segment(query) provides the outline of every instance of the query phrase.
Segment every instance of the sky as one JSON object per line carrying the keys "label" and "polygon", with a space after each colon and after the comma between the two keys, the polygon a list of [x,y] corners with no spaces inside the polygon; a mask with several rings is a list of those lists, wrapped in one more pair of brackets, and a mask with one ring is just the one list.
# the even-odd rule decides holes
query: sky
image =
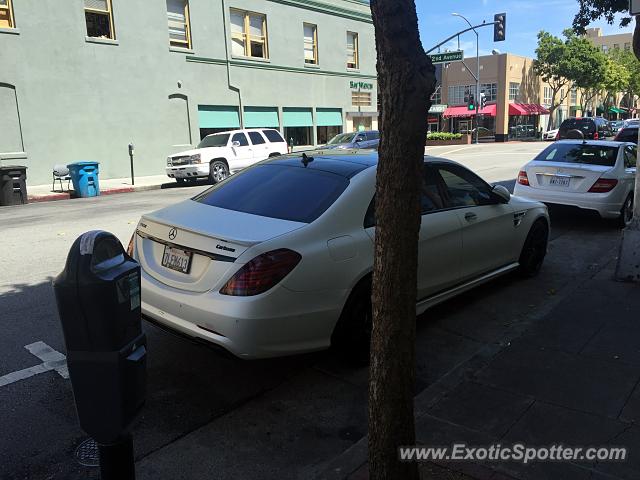
{"label": "sky", "polygon": [[[474,25],[487,21],[493,21],[494,14],[506,12],[506,41],[493,43],[493,26],[478,29],[480,44],[480,55],[490,55],[493,48],[502,52],[534,57],[537,44],[537,33],[542,29],[560,37],[563,30],[570,27],[574,17],[578,10],[578,0],[416,0],[416,4],[421,40],[426,51],[456,32],[468,27],[464,20],[451,14],[455,12],[465,16]],[[474,57],[476,53],[476,34],[472,31],[460,36],[460,48],[464,51],[465,57]],[[606,21],[602,20],[589,25],[593,27],[601,27],[604,35],[611,34],[633,32],[633,23],[622,30],[619,26],[619,21],[610,26]],[[458,43],[455,39],[441,48],[458,49]]]}

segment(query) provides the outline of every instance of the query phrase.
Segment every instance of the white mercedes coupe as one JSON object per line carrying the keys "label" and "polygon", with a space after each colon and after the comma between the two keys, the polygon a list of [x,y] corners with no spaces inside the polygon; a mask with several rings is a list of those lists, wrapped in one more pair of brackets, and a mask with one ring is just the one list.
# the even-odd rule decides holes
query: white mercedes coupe
{"label": "white mercedes coupe", "polygon": [[[173,331],[219,346],[244,359],[279,356],[321,350],[337,344],[342,351],[361,359],[368,353],[371,328],[370,290],[374,250],[376,153],[349,151],[327,153],[319,151],[267,159],[223,181],[191,199],[142,216],[129,246],[130,253],[140,262],[142,274],[142,313],[147,320]],[[461,165],[444,159],[425,157],[416,308],[417,315],[436,304],[501,275],[517,270],[526,277],[537,274],[546,255],[550,224],[546,206],[541,203],[511,196],[504,186],[491,186]]]}

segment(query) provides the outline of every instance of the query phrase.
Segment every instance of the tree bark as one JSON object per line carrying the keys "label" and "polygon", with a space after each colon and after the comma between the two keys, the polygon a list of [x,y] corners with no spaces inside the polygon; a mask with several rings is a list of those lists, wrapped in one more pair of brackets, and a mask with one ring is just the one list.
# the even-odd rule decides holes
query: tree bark
{"label": "tree bark", "polygon": [[[632,224],[628,228],[638,231],[640,231],[640,155],[638,155],[636,167],[635,189],[634,196],[634,216]],[[640,17],[636,16],[635,19],[635,27],[633,37],[633,50],[636,57],[640,62]],[[640,128],[639,130],[638,146],[640,146]]]}
{"label": "tree bark", "polygon": [[435,86],[434,69],[420,42],[414,0],[371,0],[371,6],[376,38],[378,79],[381,110],[381,136],[376,187],[376,218],[375,253],[372,291],[373,319],[369,389],[369,467],[371,480],[404,479],[418,479],[417,463],[401,463],[398,458],[398,446],[415,444],[413,401],[415,385],[415,338],[418,236],[420,227],[420,195],[423,176],[423,160],[430,98]]}

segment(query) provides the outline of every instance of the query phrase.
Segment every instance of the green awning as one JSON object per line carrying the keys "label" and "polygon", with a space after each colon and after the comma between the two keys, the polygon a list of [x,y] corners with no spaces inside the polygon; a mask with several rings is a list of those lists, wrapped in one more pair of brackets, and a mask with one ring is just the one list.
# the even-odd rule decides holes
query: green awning
{"label": "green awning", "polygon": [[200,128],[222,128],[235,129],[240,128],[240,124],[238,107],[232,106],[222,106],[200,105],[198,107],[198,119]]}
{"label": "green awning", "polygon": [[279,128],[279,124],[277,107],[245,107],[244,112],[244,124],[245,128],[262,128],[264,127]]}
{"label": "green awning", "polygon": [[620,109],[616,107],[610,107],[609,112],[612,113],[620,114],[621,113],[626,113],[625,111]]}
{"label": "green awning", "polygon": [[312,112],[311,108],[288,107],[283,109],[283,127],[313,127]]}
{"label": "green awning", "polygon": [[316,125],[320,127],[321,126],[343,126],[342,113],[342,109],[321,108],[316,109]]}

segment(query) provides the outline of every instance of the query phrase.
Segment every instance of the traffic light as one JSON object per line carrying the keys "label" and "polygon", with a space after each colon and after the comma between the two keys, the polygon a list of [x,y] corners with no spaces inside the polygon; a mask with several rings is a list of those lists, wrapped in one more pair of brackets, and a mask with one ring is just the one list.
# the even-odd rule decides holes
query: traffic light
{"label": "traffic light", "polygon": [[470,94],[468,98],[467,105],[468,110],[471,111],[476,109],[474,94]]}
{"label": "traffic light", "polygon": [[486,106],[487,101],[487,97],[485,93],[480,93],[480,110],[483,110]]}
{"label": "traffic light", "polygon": [[494,15],[494,42],[504,41],[506,33],[506,13],[500,13]]}

